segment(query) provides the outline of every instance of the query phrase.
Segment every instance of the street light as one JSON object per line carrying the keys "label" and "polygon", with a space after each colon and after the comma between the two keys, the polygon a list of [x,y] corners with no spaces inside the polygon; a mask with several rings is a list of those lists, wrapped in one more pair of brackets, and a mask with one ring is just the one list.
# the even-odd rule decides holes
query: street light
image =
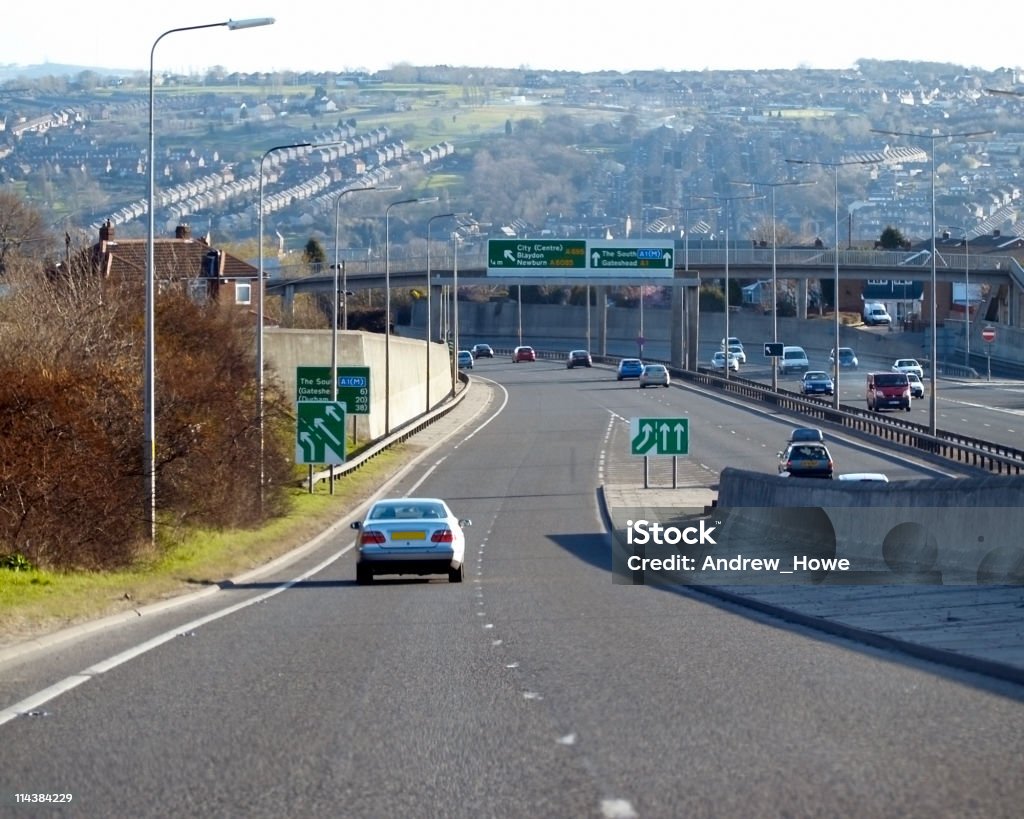
{"label": "street light", "polygon": [[838,215],[839,211],[838,180],[839,169],[844,166],[878,164],[877,160],[855,160],[830,162],[822,161],[787,159],[787,163],[805,165],[815,165],[821,167],[832,168],[834,176],[834,279],[834,334],[833,357],[833,407],[838,409],[840,404],[840,366],[839,359],[840,333],[839,300],[840,296],[839,281],[839,226]]}
{"label": "street light", "polygon": [[970,319],[971,303],[969,283],[969,232],[967,228],[958,226],[947,226],[944,230],[957,230],[962,232],[965,251],[965,293],[964,297],[965,309],[965,366],[970,367]]}
{"label": "street light", "polygon": [[[331,392],[331,402],[337,402],[337,361],[338,339],[338,307],[339,293],[348,294],[347,285],[347,273],[339,259],[339,245],[340,203],[345,196],[352,193],[371,191],[400,190],[400,186],[366,186],[342,190],[335,198],[335,225],[334,248],[335,252],[334,275],[334,302],[333,306],[331,374],[332,385]],[[343,314],[343,328],[347,331],[347,297]],[[343,278],[339,284],[339,274]]]}
{"label": "street light", "polygon": [[[440,219],[459,218],[462,214],[451,212],[430,217],[427,222],[427,265],[426,269],[427,275],[427,312],[425,325],[426,331],[426,408],[426,412],[430,412],[430,369],[431,335],[430,330],[431,312],[431,227],[433,222]],[[457,360],[458,349],[456,346],[455,352]]]}
{"label": "street light", "polygon": [[725,336],[723,345],[724,355],[724,377],[728,380],[730,371],[729,364],[729,347],[728,340],[730,336],[729,329],[730,322],[729,313],[729,287],[730,283],[729,258],[730,203],[735,200],[764,199],[763,195],[732,196],[731,197],[717,196],[699,196],[695,198],[725,202],[725,249],[724,272],[724,326]]}
{"label": "street light", "polygon": [[[769,187],[771,192],[772,258],[772,319],[773,331],[772,342],[778,344],[778,327],[777,304],[778,300],[777,277],[777,241],[775,199],[775,192],[777,187],[788,187],[807,186],[817,184],[816,181],[792,181],[770,182],[746,181],[731,181],[731,184],[750,185],[756,190],[756,186]],[[772,366],[772,391],[778,391],[778,367]],[[838,347],[835,353],[838,357]]]}
{"label": "street light", "polygon": [[390,435],[390,340],[391,334],[390,283],[390,211],[395,207],[408,204],[421,204],[437,202],[438,196],[403,199],[390,203],[385,210],[385,367],[385,436]]}
{"label": "street light", "polygon": [[148,227],[146,259],[145,301],[144,404],[144,432],[145,440],[143,468],[148,499],[148,518],[151,544],[156,542],[156,450],[155,427],[155,323],[154,319],[155,269],[155,173],[154,63],[155,50],[160,41],[169,34],[218,27],[226,27],[230,30],[235,30],[270,25],[274,23],[274,18],[253,18],[174,28],[161,33],[153,43],[150,56],[148,130]]}
{"label": "street light", "polygon": [[985,131],[954,133],[936,133],[928,134],[915,132],[891,131],[871,129],[877,134],[930,140],[931,210],[931,236],[930,285],[931,291],[930,318],[931,330],[930,359],[929,433],[934,436],[937,432],[937,292],[936,247],[936,204],[935,191],[936,179],[935,156],[935,139],[966,138],[991,135],[994,131]]}
{"label": "street light", "polygon": [[304,142],[275,146],[268,149],[262,154],[259,164],[258,187],[258,261],[259,293],[257,313],[257,337],[256,341],[257,373],[257,421],[259,429],[259,500],[261,515],[263,506],[265,473],[265,436],[264,413],[265,382],[264,369],[264,306],[265,288],[264,255],[264,167],[266,159],[274,152],[293,148],[311,147],[312,143]]}

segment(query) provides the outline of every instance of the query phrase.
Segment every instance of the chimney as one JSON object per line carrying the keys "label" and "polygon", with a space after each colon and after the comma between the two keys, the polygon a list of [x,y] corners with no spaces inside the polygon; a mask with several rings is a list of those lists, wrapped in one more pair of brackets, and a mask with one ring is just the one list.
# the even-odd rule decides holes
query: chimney
{"label": "chimney", "polygon": [[191,235],[190,226],[187,224],[179,224],[175,230],[175,239],[182,239],[186,240],[191,239]]}
{"label": "chimney", "polygon": [[100,243],[108,242],[113,240],[115,235],[115,229],[109,219],[101,225],[99,232],[99,239]]}
{"label": "chimney", "polygon": [[993,232],[993,237],[998,239],[1001,235],[1001,231],[998,229],[994,229]]}

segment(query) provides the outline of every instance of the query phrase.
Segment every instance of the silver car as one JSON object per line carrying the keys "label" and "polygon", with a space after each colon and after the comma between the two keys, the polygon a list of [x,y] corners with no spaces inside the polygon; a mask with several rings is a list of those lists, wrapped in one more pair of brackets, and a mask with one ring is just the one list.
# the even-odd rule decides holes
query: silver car
{"label": "silver car", "polygon": [[658,364],[649,364],[644,366],[643,370],[639,377],[639,387],[644,388],[651,386],[661,386],[668,387],[670,384],[670,375],[668,370],[664,365]]}
{"label": "silver car", "polygon": [[375,575],[412,574],[418,575],[447,574],[449,582],[458,583],[464,580],[465,538],[463,527],[471,525],[470,519],[458,519],[445,502],[437,498],[391,498],[380,500],[373,504],[364,520],[352,522],[352,528],[359,531],[356,576],[357,584],[364,585],[371,583]]}

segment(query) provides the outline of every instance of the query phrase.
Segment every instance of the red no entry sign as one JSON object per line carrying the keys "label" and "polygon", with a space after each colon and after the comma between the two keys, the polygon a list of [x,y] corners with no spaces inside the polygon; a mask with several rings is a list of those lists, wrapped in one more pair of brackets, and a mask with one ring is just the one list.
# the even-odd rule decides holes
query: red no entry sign
{"label": "red no entry sign", "polygon": [[982,330],[982,338],[986,343],[990,343],[994,341],[996,337],[996,333],[995,328],[987,327]]}

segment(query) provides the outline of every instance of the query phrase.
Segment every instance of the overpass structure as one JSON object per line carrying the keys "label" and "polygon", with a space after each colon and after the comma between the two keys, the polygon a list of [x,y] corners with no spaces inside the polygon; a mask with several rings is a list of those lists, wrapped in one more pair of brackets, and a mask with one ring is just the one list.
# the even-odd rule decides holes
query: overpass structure
{"label": "overpass structure", "polygon": [[[838,263],[839,279],[849,281],[931,282],[932,270],[930,251],[839,250],[824,248],[687,248],[681,264],[677,247],[671,273],[640,269],[605,271],[552,267],[494,270],[486,250],[438,253],[432,258],[391,258],[388,270],[383,260],[369,259],[345,263],[343,278],[332,272],[309,275],[307,267],[281,270],[281,276],[267,280],[267,295],[283,298],[284,314],[288,316],[295,296],[301,293],[329,293],[337,286],[351,290],[382,289],[388,281],[392,288],[442,287],[454,284],[475,286],[564,285],[596,287],[598,312],[603,313],[609,287],[649,284],[672,288],[672,365],[695,370],[699,319],[697,295],[701,282],[730,276],[739,279],[770,280],[774,271],[777,280],[797,280],[800,317],[806,319],[807,287],[811,280],[832,280]],[[1012,256],[940,253],[936,256],[935,273],[937,283],[974,283],[1024,292],[1024,267]],[[602,339],[603,327],[599,322],[598,337]]]}

